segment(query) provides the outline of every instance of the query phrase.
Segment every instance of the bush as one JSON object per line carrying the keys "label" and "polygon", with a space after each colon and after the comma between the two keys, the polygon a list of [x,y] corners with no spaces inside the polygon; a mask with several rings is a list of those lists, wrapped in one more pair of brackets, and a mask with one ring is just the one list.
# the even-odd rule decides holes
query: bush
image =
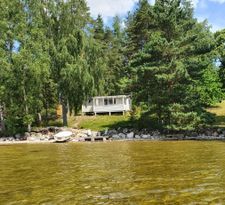
{"label": "bush", "polygon": [[197,112],[193,112],[187,111],[185,110],[184,106],[183,106],[179,104],[174,104],[169,108],[170,116],[170,120],[168,125],[166,125],[166,128],[170,130],[174,130],[178,131],[185,130],[193,130],[197,128],[201,121],[201,118],[199,117]]}

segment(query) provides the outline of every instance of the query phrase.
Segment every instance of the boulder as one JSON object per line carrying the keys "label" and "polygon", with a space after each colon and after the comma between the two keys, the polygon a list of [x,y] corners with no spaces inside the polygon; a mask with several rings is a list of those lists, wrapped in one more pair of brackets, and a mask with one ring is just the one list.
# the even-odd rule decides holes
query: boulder
{"label": "boulder", "polygon": [[49,131],[46,127],[46,129],[42,129],[41,132],[41,134],[46,135],[50,132]]}
{"label": "boulder", "polygon": [[36,141],[40,141],[40,138],[37,137],[33,135],[29,137],[28,136],[27,141],[35,142]]}
{"label": "boulder", "polygon": [[15,141],[15,138],[13,137],[8,137],[7,140],[10,141]]}
{"label": "boulder", "polygon": [[126,129],[125,127],[123,130],[123,133],[127,133],[128,131],[127,127]]}
{"label": "boulder", "polygon": [[135,139],[141,139],[140,135],[135,135]]}
{"label": "boulder", "polygon": [[60,128],[56,127],[48,127],[48,131],[52,133],[55,133],[61,131]]}
{"label": "boulder", "polygon": [[219,137],[220,138],[224,138],[225,136],[224,134],[220,134]]}
{"label": "boulder", "polygon": [[211,135],[214,137],[218,137],[219,136],[218,132],[215,132]]}
{"label": "boulder", "polygon": [[147,134],[145,134],[141,136],[141,138],[146,139],[151,139],[151,136]]}
{"label": "boulder", "polygon": [[120,136],[116,134],[114,134],[113,136],[112,134],[112,139],[117,140],[121,139],[120,138]]}
{"label": "boulder", "polygon": [[121,139],[125,139],[126,137],[127,136],[123,133],[120,133],[118,134]]}
{"label": "boulder", "polygon": [[131,132],[127,134],[127,138],[129,139],[133,139],[134,137],[134,132]]}
{"label": "boulder", "polygon": [[30,133],[27,132],[24,134],[24,138],[21,134],[16,134],[15,137],[16,140],[21,140],[23,138],[28,139],[26,138],[30,136]]}
{"label": "boulder", "polygon": [[109,130],[108,133],[109,136],[117,135],[117,131],[115,129],[113,130]]}
{"label": "boulder", "polygon": [[92,136],[92,131],[91,130],[87,130],[87,134],[88,136]]}
{"label": "boulder", "polygon": [[108,129],[107,129],[103,131],[102,131],[101,135],[106,136],[108,135]]}
{"label": "boulder", "polygon": [[94,131],[93,132],[92,130],[91,135],[88,136],[94,137],[94,138],[98,136],[98,132]]}
{"label": "boulder", "polygon": [[87,134],[83,133],[78,133],[76,136],[76,138],[87,138],[89,136]]}

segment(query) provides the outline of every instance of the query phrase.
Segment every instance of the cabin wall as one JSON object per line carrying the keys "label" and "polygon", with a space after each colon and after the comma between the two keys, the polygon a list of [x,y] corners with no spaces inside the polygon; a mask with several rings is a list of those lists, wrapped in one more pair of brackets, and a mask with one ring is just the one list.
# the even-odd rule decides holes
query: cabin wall
{"label": "cabin wall", "polygon": [[92,113],[90,112],[97,113],[106,113],[119,112],[130,111],[131,109],[131,101],[130,97],[96,97],[98,98],[93,98],[93,99],[88,101],[85,105],[82,106],[82,112],[85,113]]}

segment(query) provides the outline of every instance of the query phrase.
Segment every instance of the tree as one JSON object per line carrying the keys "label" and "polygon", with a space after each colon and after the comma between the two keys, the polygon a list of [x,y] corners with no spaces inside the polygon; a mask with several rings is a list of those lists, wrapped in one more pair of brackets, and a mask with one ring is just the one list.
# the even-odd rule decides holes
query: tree
{"label": "tree", "polygon": [[102,77],[104,68],[104,62],[99,54],[99,47],[95,45],[90,29],[88,25],[92,22],[88,12],[88,8],[84,0],[70,0],[68,1],[58,1],[54,3],[50,0],[48,9],[44,16],[46,24],[46,34],[50,39],[50,43],[51,47],[49,53],[51,57],[51,68],[54,81],[57,85],[57,90],[60,101],[63,106],[63,124],[67,127],[67,115],[68,111],[77,113],[85,99],[91,96],[92,94],[101,92]]}
{"label": "tree", "polygon": [[[136,90],[136,96],[138,101],[143,101],[150,105],[149,109],[153,111],[157,116],[160,127],[169,127],[174,129],[176,124],[174,114],[176,112],[180,112],[178,119],[181,117],[183,122],[200,121],[191,118],[200,116],[205,107],[217,102],[222,96],[221,84],[218,80],[218,74],[213,63],[215,57],[213,53],[215,43],[212,35],[206,23],[199,23],[193,17],[193,10],[189,2],[183,1],[162,1],[158,0],[153,8],[154,24],[149,30],[149,39],[142,49],[132,58],[131,65],[134,75],[134,87]],[[186,122],[185,128],[189,127]]]}
{"label": "tree", "polygon": [[217,60],[219,60],[220,65],[219,66],[219,70],[220,78],[223,84],[223,89],[225,89],[225,29],[224,29],[220,31],[215,33],[216,45],[216,52],[218,57]]}
{"label": "tree", "polygon": [[1,38],[2,46],[2,52],[4,56],[5,67],[1,67],[3,71],[2,81],[1,84],[4,89],[3,97],[4,111],[6,114],[6,127],[13,132],[17,130],[17,128],[22,130],[27,125],[27,131],[31,131],[31,125],[34,121],[37,114],[42,109],[41,96],[42,81],[49,73],[48,67],[49,59],[42,42],[46,41],[45,40],[39,19],[38,7],[41,5],[36,2],[20,1],[6,2],[2,1],[1,7],[7,8],[1,14],[2,18],[5,23],[5,38]]}
{"label": "tree", "polygon": [[151,31],[152,28],[153,30],[155,26],[154,24],[153,11],[152,7],[148,2],[148,0],[139,0],[138,5],[137,3],[137,8],[134,13],[129,13],[126,24],[127,24],[126,33],[127,37],[126,48],[126,55],[129,60],[133,55],[134,55],[140,50],[141,50],[149,39],[149,35]]}

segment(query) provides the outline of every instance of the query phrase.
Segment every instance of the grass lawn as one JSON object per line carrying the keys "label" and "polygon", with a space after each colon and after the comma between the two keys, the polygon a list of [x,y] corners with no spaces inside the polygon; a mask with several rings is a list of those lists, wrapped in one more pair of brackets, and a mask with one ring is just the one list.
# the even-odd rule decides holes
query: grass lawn
{"label": "grass lawn", "polygon": [[98,116],[82,116],[70,117],[69,120],[69,127],[74,127],[84,129],[90,129],[96,131],[104,130],[108,128],[119,127],[125,127],[129,126],[130,122],[129,121],[129,116],[125,115],[114,115],[110,116],[106,115],[100,115]]}
{"label": "grass lawn", "polygon": [[222,101],[222,102],[213,107],[212,107],[208,109],[207,110],[212,113],[216,115],[216,121],[215,126],[224,127],[225,127],[225,101]]}
{"label": "grass lawn", "polygon": [[[89,129],[97,131],[104,130],[108,128],[121,127],[130,127],[132,126],[129,115],[114,115],[110,116],[106,115],[99,115],[97,116],[75,116],[77,117],[72,116],[68,118],[69,126],[69,127],[85,129]],[[216,122],[214,125],[218,127],[224,127],[225,129],[225,101],[224,101],[206,110],[216,115]],[[59,119],[58,120],[50,122],[50,125],[55,126],[62,126],[62,121],[63,120]]]}

